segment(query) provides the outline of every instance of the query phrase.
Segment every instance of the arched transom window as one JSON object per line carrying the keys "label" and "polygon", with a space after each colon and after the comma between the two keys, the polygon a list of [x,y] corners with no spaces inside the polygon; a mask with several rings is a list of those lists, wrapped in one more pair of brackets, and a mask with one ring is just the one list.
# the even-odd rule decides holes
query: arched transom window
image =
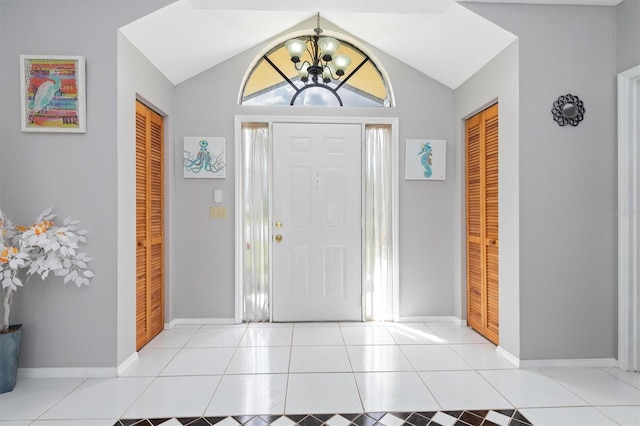
{"label": "arched transom window", "polygon": [[[293,39],[296,45],[291,46],[290,40],[276,46],[260,58],[244,83],[241,101],[242,105],[297,105],[372,107],[387,107],[391,105],[391,99],[387,85],[376,64],[362,51],[348,42],[331,38],[319,37],[318,27],[315,35]],[[328,46],[333,40],[340,46],[336,50]]]}

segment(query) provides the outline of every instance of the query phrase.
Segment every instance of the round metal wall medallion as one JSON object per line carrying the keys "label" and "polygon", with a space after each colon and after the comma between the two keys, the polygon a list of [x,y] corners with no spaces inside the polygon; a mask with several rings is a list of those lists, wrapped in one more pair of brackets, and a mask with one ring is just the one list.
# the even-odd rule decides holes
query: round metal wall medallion
{"label": "round metal wall medallion", "polygon": [[553,118],[560,126],[564,126],[568,124],[572,126],[577,126],[579,122],[583,120],[585,111],[583,102],[576,96],[570,94],[560,96],[553,104],[552,115],[553,113]]}

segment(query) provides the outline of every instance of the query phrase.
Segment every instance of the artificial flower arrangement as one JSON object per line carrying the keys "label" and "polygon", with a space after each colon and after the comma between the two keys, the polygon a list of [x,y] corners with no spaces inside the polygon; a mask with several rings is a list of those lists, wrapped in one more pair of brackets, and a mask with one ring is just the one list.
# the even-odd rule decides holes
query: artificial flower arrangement
{"label": "artificial flower arrangement", "polygon": [[54,221],[56,217],[51,207],[38,216],[35,223],[29,227],[19,226],[14,226],[0,209],[0,281],[2,286],[4,313],[0,333],[5,333],[9,331],[9,318],[14,294],[34,273],[44,279],[51,273],[55,276],[64,277],[64,283],[72,282],[77,286],[89,285],[90,280],[95,274],[88,268],[87,263],[92,260],[85,252],[78,252],[79,245],[87,242],[86,236],[89,232],[78,227],[79,221],[69,218],[64,220],[62,226],[57,226]]}

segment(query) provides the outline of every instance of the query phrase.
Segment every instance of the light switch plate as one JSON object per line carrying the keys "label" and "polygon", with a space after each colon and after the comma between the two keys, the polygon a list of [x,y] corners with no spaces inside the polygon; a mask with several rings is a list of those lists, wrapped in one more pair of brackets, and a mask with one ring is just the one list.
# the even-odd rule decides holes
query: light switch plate
{"label": "light switch plate", "polygon": [[225,207],[211,207],[210,210],[210,218],[213,219],[226,219],[227,217],[227,208]]}

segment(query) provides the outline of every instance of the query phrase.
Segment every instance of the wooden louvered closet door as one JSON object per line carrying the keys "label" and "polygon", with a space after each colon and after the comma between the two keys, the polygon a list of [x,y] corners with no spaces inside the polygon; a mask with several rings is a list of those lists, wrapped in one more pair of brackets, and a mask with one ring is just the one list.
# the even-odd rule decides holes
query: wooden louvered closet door
{"label": "wooden louvered closet door", "polygon": [[140,102],[136,102],[136,236],[137,240],[136,251],[136,345],[137,351],[164,329],[163,235],[163,118]]}
{"label": "wooden louvered closet door", "polygon": [[497,345],[499,341],[498,252],[499,248],[498,231],[498,105],[496,104],[466,120],[466,194],[467,216],[467,290],[468,325]]}

